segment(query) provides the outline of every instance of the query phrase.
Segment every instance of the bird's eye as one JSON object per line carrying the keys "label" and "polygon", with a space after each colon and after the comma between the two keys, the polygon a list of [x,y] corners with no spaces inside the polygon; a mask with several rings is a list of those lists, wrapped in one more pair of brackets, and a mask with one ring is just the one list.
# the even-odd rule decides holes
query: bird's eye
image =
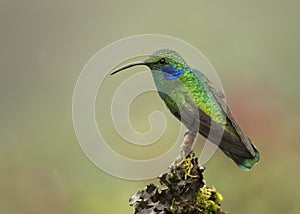
{"label": "bird's eye", "polygon": [[163,58],[159,60],[159,63],[162,64],[166,64],[166,62],[167,62],[165,58]]}

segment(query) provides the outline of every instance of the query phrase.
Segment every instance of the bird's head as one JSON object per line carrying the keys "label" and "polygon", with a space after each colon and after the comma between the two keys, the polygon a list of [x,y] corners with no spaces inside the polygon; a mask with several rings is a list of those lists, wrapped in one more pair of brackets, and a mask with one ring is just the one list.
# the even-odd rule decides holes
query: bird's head
{"label": "bird's head", "polygon": [[163,73],[165,79],[168,80],[173,80],[178,78],[188,67],[183,58],[176,52],[172,50],[166,49],[155,51],[149,58],[142,62],[137,62],[126,65],[118,69],[111,73],[111,75],[112,75],[120,71],[128,68],[131,67],[139,65],[145,65],[149,67],[151,71],[158,71]]}

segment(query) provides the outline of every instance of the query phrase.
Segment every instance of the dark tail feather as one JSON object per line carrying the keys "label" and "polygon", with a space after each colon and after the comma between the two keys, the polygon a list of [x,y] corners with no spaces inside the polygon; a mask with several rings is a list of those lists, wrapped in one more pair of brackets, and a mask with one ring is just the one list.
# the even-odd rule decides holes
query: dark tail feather
{"label": "dark tail feather", "polygon": [[255,156],[251,158],[247,157],[244,157],[236,154],[232,152],[227,151],[222,149],[223,152],[230,158],[241,168],[244,170],[250,170],[254,164],[255,165],[260,160],[260,156],[258,151],[252,143],[252,146],[255,152]]}

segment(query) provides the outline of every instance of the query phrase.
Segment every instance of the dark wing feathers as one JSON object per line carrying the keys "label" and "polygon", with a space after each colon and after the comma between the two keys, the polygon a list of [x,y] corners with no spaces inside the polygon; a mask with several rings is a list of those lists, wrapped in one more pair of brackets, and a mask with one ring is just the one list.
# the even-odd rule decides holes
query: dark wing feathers
{"label": "dark wing feathers", "polygon": [[173,107],[177,104],[168,95],[161,92],[159,92],[160,97],[164,100],[172,114],[186,126],[190,131],[199,132],[203,136],[213,143],[218,146],[222,149],[232,152],[235,154],[248,158],[252,158],[252,156],[241,142],[239,137],[235,135],[230,134],[228,131],[224,131],[224,125],[217,124],[217,123],[211,120],[210,116],[209,116],[195,105],[192,101],[185,103],[186,108],[182,108],[179,112],[179,107]]}
{"label": "dark wing feathers", "polygon": [[[235,136],[225,131],[224,136],[224,140],[221,142],[220,147],[228,151],[228,147],[237,146],[238,147],[244,146],[253,157],[255,156],[255,152],[250,140],[243,131],[234,118],[231,113],[226,103],[224,94],[215,87],[208,79],[203,73],[194,70],[194,71],[212,93],[217,101],[220,105],[223,111],[227,116],[227,124],[228,128],[229,128],[236,132]],[[231,145],[226,145],[229,143]]]}
{"label": "dark wing feathers", "polygon": [[222,149],[232,152],[235,154],[242,156],[246,158],[252,158],[253,156],[249,152],[241,141],[239,137],[230,133],[224,129],[224,125],[221,125],[211,120],[209,116],[196,106],[192,104],[189,104],[195,108],[194,115],[190,111],[188,112],[183,108],[178,115],[180,115],[180,118],[176,117],[191,131],[197,131],[211,142],[218,146]]}

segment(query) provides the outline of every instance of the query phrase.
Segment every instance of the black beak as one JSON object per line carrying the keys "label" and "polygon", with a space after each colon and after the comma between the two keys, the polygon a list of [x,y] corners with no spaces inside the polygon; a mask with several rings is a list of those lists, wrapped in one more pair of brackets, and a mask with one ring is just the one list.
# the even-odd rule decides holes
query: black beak
{"label": "black beak", "polygon": [[124,70],[128,68],[140,65],[143,65],[148,66],[148,63],[144,62],[133,62],[135,63],[131,63],[124,66],[112,72],[111,75],[113,75],[119,72],[120,71]]}

